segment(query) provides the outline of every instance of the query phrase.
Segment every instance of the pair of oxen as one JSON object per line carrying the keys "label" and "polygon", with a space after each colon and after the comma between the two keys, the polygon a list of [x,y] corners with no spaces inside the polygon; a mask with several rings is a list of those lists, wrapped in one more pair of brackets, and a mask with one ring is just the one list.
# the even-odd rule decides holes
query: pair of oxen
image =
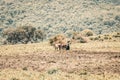
{"label": "pair of oxen", "polygon": [[54,46],[55,50],[70,50],[70,46],[71,42],[69,41],[66,42],[68,43],[54,43]]}

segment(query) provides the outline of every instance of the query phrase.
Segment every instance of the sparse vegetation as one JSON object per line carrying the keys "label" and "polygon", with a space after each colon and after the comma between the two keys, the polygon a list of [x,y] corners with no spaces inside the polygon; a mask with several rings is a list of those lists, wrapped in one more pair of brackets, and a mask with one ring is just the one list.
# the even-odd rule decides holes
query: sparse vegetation
{"label": "sparse vegetation", "polygon": [[116,22],[111,20],[112,21],[106,21],[105,20],[104,25],[113,26],[115,26],[113,25],[117,23]]}
{"label": "sparse vegetation", "polygon": [[14,78],[10,79],[13,80],[18,80],[20,79]]}
{"label": "sparse vegetation", "polygon": [[106,35],[104,38],[105,40],[109,39]]}
{"label": "sparse vegetation", "polygon": [[113,37],[118,38],[120,38],[120,33],[118,32],[117,32],[113,34]]}
{"label": "sparse vegetation", "polygon": [[28,70],[27,67],[24,67],[23,70],[27,71]]}
{"label": "sparse vegetation", "polygon": [[94,34],[92,30],[86,29],[82,31],[81,34],[83,36],[87,36],[85,37],[91,36],[95,35]]}
{"label": "sparse vegetation", "polygon": [[94,40],[99,40],[99,37],[95,37]]}
{"label": "sparse vegetation", "polygon": [[49,72],[47,73],[51,75],[56,73],[58,71],[56,69],[52,69],[48,71]]}
{"label": "sparse vegetation", "polygon": [[116,20],[120,21],[120,15],[116,15],[115,17],[115,21]]}
{"label": "sparse vegetation", "polygon": [[88,37],[84,37],[84,36],[80,34],[82,33],[74,33],[72,38],[75,42],[82,43],[86,43],[90,40],[89,39]]}
{"label": "sparse vegetation", "polygon": [[95,41],[118,41],[119,43],[120,39],[120,36],[119,38],[120,34],[119,32],[114,32],[112,33],[106,34],[93,36],[89,37],[90,40]]}

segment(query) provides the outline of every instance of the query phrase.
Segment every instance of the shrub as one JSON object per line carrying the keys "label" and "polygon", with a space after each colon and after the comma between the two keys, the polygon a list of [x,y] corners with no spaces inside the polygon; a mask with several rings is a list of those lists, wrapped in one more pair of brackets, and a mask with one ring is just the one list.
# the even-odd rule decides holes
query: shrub
{"label": "shrub", "polygon": [[59,34],[55,36],[54,37],[49,39],[49,43],[52,45],[55,43],[60,43],[66,39],[66,37],[64,35],[60,34]]}
{"label": "shrub", "polygon": [[95,37],[94,40],[99,40],[99,38],[97,37]]}
{"label": "shrub", "polygon": [[76,39],[76,38],[79,33],[77,32],[73,32],[72,39]]}
{"label": "shrub", "polygon": [[85,43],[88,42],[89,39],[86,37],[81,36],[81,34],[77,33],[79,34],[75,34],[72,38],[74,40],[81,43]]}
{"label": "shrub", "polygon": [[120,37],[120,32],[116,32],[118,33],[114,33],[113,36],[113,37],[117,38]]}
{"label": "shrub", "polygon": [[98,38],[101,38],[101,36],[98,36]]}
{"label": "shrub", "polygon": [[87,43],[87,40],[86,39],[81,37],[80,42],[81,43]]}
{"label": "shrub", "polygon": [[48,71],[48,74],[52,75],[53,74],[54,74],[59,70],[53,69],[52,69]]}
{"label": "shrub", "polygon": [[91,40],[94,40],[94,38],[92,37],[88,38]]}
{"label": "shrub", "polygon": [[82,72],[78,75],[87,75],[88,74],[85,70],[84,72]]}
{"label": "shrub", "polygon": [[117,35],[120,35],[120,32],[117,32]]}
{"label": "shrub", "polygon": [[10,79],[13,80],[18,80],[20,79],[14,78]]}
{"label": "shrub", "polygon": [[104,38],[105,40],[109,39],[106,35]]}
{"label": "shrub", "polygon": [[9,29],[5,29],[3,32],[3,37],[7,38],[6,39],[6,43],[10,43],[14,44],[16,41],[16,37],[17,37],[15,33],[16,33],[16,30],[13,28],[7,28]]}
{"label": "shrub", "polygon": [[109,41],[110,40],[113,38],[109,37]]}
{"label": "shrub", "polygon": [[21,43],[36,42],[40,40],[43,40],[45,37],[44,33],[40,30],[35,30],[37,29],[31,26],[23,26],[23,27],[9,28],[5,29],[2,33],[3,33],[3,37],[7,40],[5,41],[8,45],[9,43],[12,44]]}
{"label": "shrub", "polygon": [[23,70],[27,71],[28,70],[27,67],[24,67]]}
{"label": "shrub", "polygon": [[46,36],[43,31],[39,30],[36,30],[34,34],[34,41],[39,41],[39,40],[43,41],[44,38],[45,40],[45,36]]}
{"label": "shrub", "polygon": [[112,20],[110,21],[104,21],[104,25],[113,26],[115,23],[116,25],[116,22]]}
{"label": "shrub", "polygon": [[83,36],[87,36],[85,37],[91,36],[95,35],[94,34],[92,30],[86,29],[82,31],[81,34]]}
{"label": "shrub", "polygon": [[116,20],[120,21],[120,15],[116,15],[115,17],[115,21]]}

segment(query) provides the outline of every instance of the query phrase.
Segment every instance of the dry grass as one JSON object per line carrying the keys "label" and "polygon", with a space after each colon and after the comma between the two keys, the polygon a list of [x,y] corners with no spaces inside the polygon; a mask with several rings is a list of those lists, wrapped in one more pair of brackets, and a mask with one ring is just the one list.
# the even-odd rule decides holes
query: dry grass
{"label": "dry grass", "polygon": [[[120,54],[119,56],[120,48],[120,43],[118,42],[101,42],[95,41],[97,42],[81,43],[76,43],[71,45],[71,51],[67,54],[63,54],[55,51],[53,47],[48,44],[48,42],[38,43],[30,44],[26,44],[8,45],[4,45],[0,46],[0,80],[120,80],[119,70],[119,66],[120,58],[119,60]],[[88,53],[86,54],[82,54],[85,52],[83,52],[84,50],[89,51],[84,53]],[[104,55],[104,52],[112,53],[110,55],[106,53]],[[44,67],[46,68],[41,71],[39,71]],[[26,69],[25,70],[22,68],[26,67]],[[116,68],[118,72],[113,72],[116,71]],[[69,54],[69,53],[73,53],[74,54]],[[78,57],[78,56],[80,56],[79,60]],[[97,53],[98,51],[98,54],[94,54]],[[117,52],[119,53],[114,53]],[[55,72],[53,71],[56,70]],[[53,72],[48,72],[51,71]],[[99,73],[100,71],[100,75]]]}
{"label": "dry grass", "polygon": [[[10,45],[4,45],[0,46],[0,55],[16,55],[14,54],[19,55],[23,55],[32,53],[43,52],[54,52],[54,48],[51,46],[50,45],[48,42],[44,42],[42,43],[38,43],[28,44],[24,44]],[[82,50],[91,51],[95,51],[100,52],[98,51],[103,52],[120,52],[120,43],[118,42],[101,42],[95,41],[97,42],[82,43],[76,43],[71,45],[71,50]]]}
{"label": "dry grass", "polygon": [[45,43],[38,43],[28,44],[24,44],[10,45],[4,45],[0,46],[0,54],[3,55],[16,55],[14,54],[19,55],[17,54],[21,55],[25,55],[26,53],[26,55],[32,53],[43,52],[47,51],[45,52],[48,52],[52,50],[53,52],[54,48],[51,46],[50,46],[48,42],[43,42]]}
{"label": "dry grass", "polygon": [[74,49],[77,50],[75,49],[80,50],[92,51],[103,52],[120,52],[120,43],[118,42],[104,42],[100,41],[102,42],[97,41],[86,43],[81,44],[83,43],[78,43],[74,44],[71,46],[73,50]]}
{"label": "dry grass", "polygon": [[28,71],[18,70],[8,69],[4,69],[6,70],[2,70],[0,73],[0,80],[119,80],[120,78],[120,76],[117,74],[104,73],[104,75],[99,75],[87,74],[83,75],[85,74],[82,75],[82,74],[77,75],[79,74],[75,74],[71,73],[69,74],[65,72],[58,71],[58,72],[53,74],[49,74],[46,72],[42,72]]}

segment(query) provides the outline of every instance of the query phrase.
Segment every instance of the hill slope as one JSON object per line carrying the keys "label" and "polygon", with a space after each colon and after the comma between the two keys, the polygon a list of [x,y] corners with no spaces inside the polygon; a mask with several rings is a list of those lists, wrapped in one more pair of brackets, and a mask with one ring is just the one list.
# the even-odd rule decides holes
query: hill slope
{"label": "hill slope", "polygon": [[68,1],[64,0],[0,0],[0,27],[1,31],[3,27],[14,27],[29,24],[35,26],[33,27],[38,27],[41,29],[46,31],[46,33],[49,33],[48,36],[51,36],[58,33],[66,33],[70,31],[68,30],[76,31],[80,31],[87,28],[91,29],[96,33],[98,34],[111,32],[120,31],[120,1],[118,0],[66,0]]}

